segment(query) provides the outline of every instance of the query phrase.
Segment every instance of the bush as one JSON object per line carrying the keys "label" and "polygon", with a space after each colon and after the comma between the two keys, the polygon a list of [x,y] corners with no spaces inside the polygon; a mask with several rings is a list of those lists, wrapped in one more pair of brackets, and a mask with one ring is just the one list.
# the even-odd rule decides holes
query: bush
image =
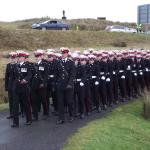
{"label": "bush", "polygon": [[127,43],[125,41],[119,40],[115,40],[114,42],[113,40],[112,46],[117,47],[127,47]]}

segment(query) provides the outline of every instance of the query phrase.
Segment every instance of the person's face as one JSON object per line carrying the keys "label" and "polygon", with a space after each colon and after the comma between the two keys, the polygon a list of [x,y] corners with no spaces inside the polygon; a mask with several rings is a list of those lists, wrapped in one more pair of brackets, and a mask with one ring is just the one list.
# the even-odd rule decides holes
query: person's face
{"label": "person's face", "polygon": [[87,63],[87,61],[86,60],[82,60],[80,61],[81,65],[86,65]]}
{"label": "person's face", "polygon": [[25,61],[25,57],[18,57],[18,62],[20,63]]}
{"label": "person's face", "polygon": [[54,59],[54,57],[50,56],[48,58],[49,63],[50,61],[51,63]]}
{"label": "person's face", "polygon": [[68,57],[68,53],[62,53],[62,57],[63,59],[67,57]]}
{"label": "person's face", "polygon": [[94,60],[92,59],[88,61],[90,62],[88,63],[93,64],[94,62]]}
{"label": "person's face", "polygon": [[79,61],[78,60],[74,60],[76,61],[74,62],[76,66],[78,65]]}
{"label": "person's face", "polygon": [[112,59],[115,57],[111,56],[109,58],[110,60],[114,60]]}
{"label": "person's face", "polygon": [[36,59],[37,62],[43,59],[42,58],[41,56],[37,56]]}
{"label": "person's face", "polygon": [[15,63],[17,61],[17,57],[10,57],[10,62]]}

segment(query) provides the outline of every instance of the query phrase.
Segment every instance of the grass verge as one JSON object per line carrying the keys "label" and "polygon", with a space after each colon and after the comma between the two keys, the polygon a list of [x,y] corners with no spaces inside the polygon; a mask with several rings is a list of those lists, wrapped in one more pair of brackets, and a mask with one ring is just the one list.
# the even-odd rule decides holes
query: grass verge
{"label": "grass verge", "polygon": [[79,129],[73,136],[68,138],[68,140],[62,149],[63,150],[149,150],[150,148],[150,123],[149,121],[144,119],[143,116],[143,102],[139,100],[126,105],[120,107],[114,110],[110,113],[105,118],[96,120],[88,124],[84,127]]}
{"label": "grass verge", "polygon": [[3,111],[8,109],[8,103],[3,103],[5,104],[0,104],[0,111]]}

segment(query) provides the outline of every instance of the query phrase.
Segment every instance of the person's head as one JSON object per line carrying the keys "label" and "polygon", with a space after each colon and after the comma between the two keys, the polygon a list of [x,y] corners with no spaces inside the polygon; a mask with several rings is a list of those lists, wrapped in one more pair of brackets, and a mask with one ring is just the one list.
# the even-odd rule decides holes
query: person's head
{"label": "person's head", "polygon": [[25,62],[26,56],[26,52],[22,51],[18,51],[17,54],[17,56],[18,60],[17,58],[18,63]]}
{"label": "person's head", "polygon": [[67,48],[60,48],[61,53],[62,55],[62,59],[64,59],[68,57],[69,57],[69,52],[71,51]]}
{"label": "person's head", "polygon": [[15,63],[17,60],[17,53],[15,52],[10,52],[9,55],[10,62]]}
{"label": "person's head", "polygon": [[84,55],[81,55],[80,58],[80,64],[82,65],[86,65],[88,61],[88,57]]}
{"label": "person's head", "polygon": [[27,51],[26,54],[25,60],[26,62],[29,61],[29,57],[30,55]]}
{"label": "person's head", "polygon": [[106,62],[108,59],[108,55],[107,54],[103,54],[102,57],[102,61]]}
{"label": "person's head", "polygon": [[43,59],[44,57],[44,51],[42,50],[36,50],[35,52],[34,50],[34,55],[36,59],[37,62]]}
{"label": "person's head", "polygon": [[50,62],[52,62],[55,58],[55,54],[52,52],[47,52],[48,60]]}
{"label": "person's head", "polygon": [[123,54],[119,53],[117,55],[117,60],[121,60],[122,59],[122,55]]}
{"label": "person's head", "polygon": [[79,64],[80,56],[78,53],[72,53],[72,55],[71,56],[76,66]]}
{"label": "person's head", "polygon": [[112,53],[109,53],[109,60],[111,60],[111,62],[114,58],[114,53],[110,52]]}
{"label": "person's head", "polygon": [[90,55],[88,56],[89,62],[89,64],[93,64],[95,61],[96,57],[94,55]]}

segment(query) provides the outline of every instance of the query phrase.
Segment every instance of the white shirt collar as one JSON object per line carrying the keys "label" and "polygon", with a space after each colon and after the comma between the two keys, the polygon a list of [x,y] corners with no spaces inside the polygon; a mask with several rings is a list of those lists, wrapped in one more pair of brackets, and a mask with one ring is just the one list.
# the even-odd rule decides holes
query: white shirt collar
{"label": "white shirt collar", "polygon": [[40,64],[42,60],[40,60],[36,63],[39,64]]}
{"label": "white shirt collar", "polygon": [[23,66],[21,65],[25,62],[20,62],[20,66]]}

